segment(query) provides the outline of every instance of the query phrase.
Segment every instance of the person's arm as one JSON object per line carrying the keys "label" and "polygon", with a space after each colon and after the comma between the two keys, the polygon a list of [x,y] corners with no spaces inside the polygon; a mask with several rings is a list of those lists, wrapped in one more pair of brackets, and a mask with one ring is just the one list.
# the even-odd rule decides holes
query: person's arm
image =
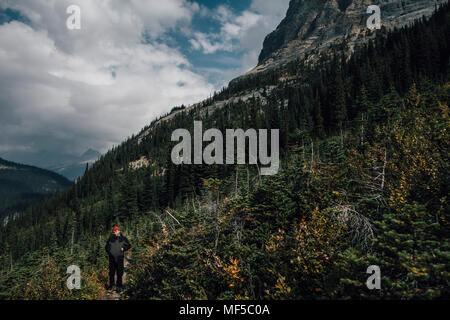
{"label": "person's arm", "polygon": [[122,245],[123,251],[125,251],[129,250],[131,246],[128,240],[124,235],[123,238],[123,247]]}
{"label": "person's arm", "polygon": [[110,240],[108,237],[105,247],[105,251],[108,253],[110,253]]}

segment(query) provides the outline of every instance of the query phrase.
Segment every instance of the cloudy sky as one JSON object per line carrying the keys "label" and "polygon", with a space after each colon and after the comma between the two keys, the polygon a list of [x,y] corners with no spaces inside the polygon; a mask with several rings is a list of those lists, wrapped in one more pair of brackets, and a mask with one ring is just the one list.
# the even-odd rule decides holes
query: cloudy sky
{"label": "cloudy sky", "polygon": [[[265,36],[275,28],[285,15],[290,0],[232,0],[227,1],[207,0],[190,1],[186,0],[0,0],[0,156],[20,154],[21,162],[27,163],[27,154],[45,151],[51,154],[80,154],[89,148],[105,152],[145,126],[158,116],[181,104],[188,105],[202,100],[234,78],[255,66]],[[81,30],[69,30],[66,25],[67,9],[71,4],[81,7]]]}

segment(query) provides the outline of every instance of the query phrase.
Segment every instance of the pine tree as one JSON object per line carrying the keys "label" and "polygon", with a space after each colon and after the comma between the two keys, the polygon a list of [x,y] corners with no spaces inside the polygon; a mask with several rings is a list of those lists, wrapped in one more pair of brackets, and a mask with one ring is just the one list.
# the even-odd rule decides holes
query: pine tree
{"label": "pine tree", "polygon": [[405,299],[418,298],[433,298],[450,295],[450,291],[445,283],[448,273],[446,269],[450,262],[450,257],[448,253],[450,246],[448,239],[442,238],[442,230],[432,214],[428,213],[424,206],[417,204],[406,204],[400,212],[392,212],[386,213],[378,224],[381,233],[377,238],[374,250],[374,255],[370,257],[372,262],[380,267],[382,276],[383,294],[389,298]]}
{"label": "pine tree", "polygon": [[317,137],[321,138],[324,136],[325,132],[324,125],[324,121],[322,115],[322,110],[320,98],[319,94],[316,92],[315,104],[314,111],[315,135],[316,133]]}
{"label": "pine tree", "polygon": [[336,60],[333,64],[337,64],[333,68],[333,80],[331,90],[331,101],[334,106],[333,107],[334,112],[333,114],[334,124],[342,130],[344,122],[347,118],[347,113],[345,93],[344,82],[342,77],[342,73],[341,68]]}
{"label": "pine tree", "polygon": [[125,175],[121,178],[120,187],[120,194],[118,212],[118,219],[123,220],[135,216],[138,212],[137,196],[136,183],[133,171],[129,171],[123,174]]}

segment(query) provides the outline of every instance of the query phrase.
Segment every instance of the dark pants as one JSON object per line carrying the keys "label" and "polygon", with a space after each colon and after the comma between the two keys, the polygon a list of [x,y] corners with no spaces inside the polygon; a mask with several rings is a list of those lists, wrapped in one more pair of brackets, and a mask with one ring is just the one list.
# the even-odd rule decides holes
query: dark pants
{"label": "dark pants", "polygon": [[[122,257],[117,258],[117,260],[112,256],[110,254],[109,259],[109,277],[110,285],[113,286],[114,284],[118,287],[122,287],[122,278],[124,270],[124,258]],[[115,284],[114,278],[114,277],[117,272],[117,282]]]}

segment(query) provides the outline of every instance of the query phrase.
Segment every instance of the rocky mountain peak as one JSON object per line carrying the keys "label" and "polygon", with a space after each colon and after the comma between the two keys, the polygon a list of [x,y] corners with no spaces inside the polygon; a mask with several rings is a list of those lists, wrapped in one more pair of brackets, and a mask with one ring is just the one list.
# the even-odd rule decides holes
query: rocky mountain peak
{"label": "rocky mountain peak", "polygon": [[381,24],[387,28],[402,27],[423,16],[430,16],[438,5],[447,2],[446,0],[312,0],[291,0],[286,16],[275,30],[266,37],[259,58],[258,66],[249,73],[259,72],[284,63],[290,60],[306,55],[315,55],[328,48],[330,44],[344,40],[351,51],[358,42],[362,42],[374,36],[376,31],[368,30],[366,22],[370,16],[367,12],[367,8],[371,5],[378,5],[381,10]]}

